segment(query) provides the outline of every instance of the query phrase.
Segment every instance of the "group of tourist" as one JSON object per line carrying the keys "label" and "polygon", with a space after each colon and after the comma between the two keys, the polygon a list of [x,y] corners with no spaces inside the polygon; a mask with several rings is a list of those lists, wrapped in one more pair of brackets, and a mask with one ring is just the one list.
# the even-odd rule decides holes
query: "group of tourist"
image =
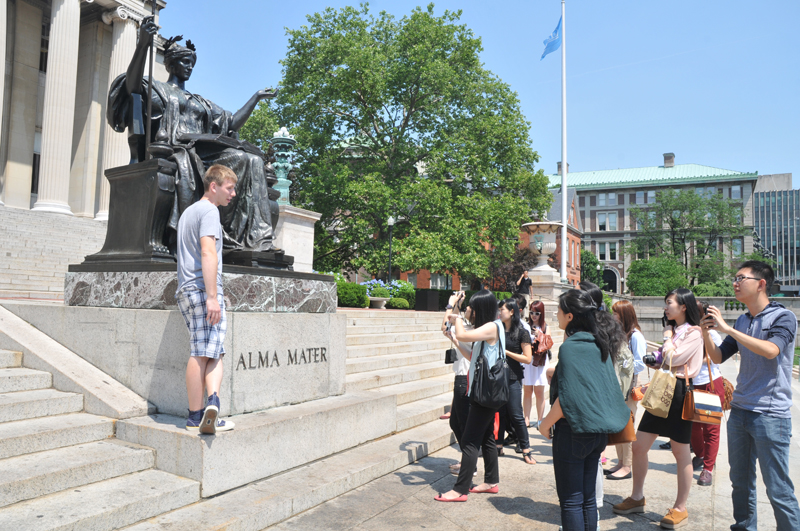
{"label": "group of tourist", "polygon": [[[719,445],[720,425],[685,420],[684,401],[692,390],[709,390],[725,402],[725,386],[718,365],[739,351],[742,361],[727,423],[734,524],[732,530],[757,530],[755,463],[758,459],[779,530],[800,530],[800,511],[788,469],[791,428],[791,370],[797,326],[796,315],[768,297],[775,275],[771,267],[763,262],[747,261],[732,279],[736,298],[749,309],[730,327],[718,308],[697,301],[689,288],[672,289],[664,299],[663,344],[650,356],[631,301],[617,301],[608,313],[598,287],[588,282],[559,296],[555,319],[565,336],[554,367],[547,368],[547,356],[537,356],[549,334],[541,301],[530,302],[530,293],[499,301],[486,288],[473,295],[462,314],[463,291],[450,297],[442,329],[458,346],[451,424],[462,453],[461,463],[450,467],[458,477],[452,490],[435,496],[438,502],[465,502],[469,493],[499,493],[500,476],[498,455],[502,455],[505,431],[512,430],[525,463],[533,464],[528,428],[536,428],[541,436],[552,441],[553,464],[563,530],[597,530],[604,477],[613,480],[632,479],[631,495],[612,507],[616,514],[644,513],[648,454],[657,437],[667,437],[677,465],[677,497],[661,521],[662,528],[676,529],[689,523],[687,504],[695,470],[701,470],[698,485],[710,486]],[[636,416],[637,406],[648,386],[642,375],[648,366],[673,374],[672,402],[660,412],[649,406],[641,416],[634,441],[616,444],[617,465],[605,470],[599,462],[611,435],[627,433]],[[494,408],[477,403],[473,392],[475,373],[506,359],[508,403]],[[483,484],[473,485],[480,450],[484,464]],[[543,395],[549,377],[551,407],[545,417]],[[537,398],[537,421],[530,418],[532,392]],[[529,291],[526,274],[516,284]]]}

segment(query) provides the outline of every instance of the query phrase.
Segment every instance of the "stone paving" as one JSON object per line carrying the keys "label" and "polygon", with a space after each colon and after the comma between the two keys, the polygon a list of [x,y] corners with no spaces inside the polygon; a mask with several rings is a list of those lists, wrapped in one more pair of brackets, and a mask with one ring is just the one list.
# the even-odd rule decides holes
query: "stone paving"
{"label": "stone paving", "polygon": [[[500,493],[495,495],[471,495],[466,503],[442,503],[432,500],[436,493],[450,490],[456,478],[449,473],[448,466],[460,460],[460,453],[454,445],[270,528],[275,531],[316,530],[350,530],[423,529],[436,531],[501,529],[506,530],[558,530],[560,513],[552,467],[551,448],[548,441],[537,434],[530,438],[537,464],[530,467],[510,448],[500,460]],[[675,462],[670,452],[657,447],[666,439],[658,439],[650,453],[650,467],[645,486],[647,513],[619,517],[612,512],[612,506],[630,494],[632,480],[605,481],[600,529],[650,530],[659,529],[658,523],[672,503],[677,491]],[[691,523],[683,529],[720,530],[729,529],[732,519],[726,430],[723,422],[720,447],[712,487],[703,487],[696,485],[697,471],[688,504]],[[790,457],[790,476],[796,478],[795,491],[800,479],[800,384],[794,381],[793,436]],[[775,529],[775,522],[763,483],[759,478],[758,506],[760,531]],[[736,365],[730,362],[722,366],[725,377],[735,382]],[[482,463],[479,462],[477,484],[482,480]],[[615,450],[608,449],[608,458],[616,458]]]}

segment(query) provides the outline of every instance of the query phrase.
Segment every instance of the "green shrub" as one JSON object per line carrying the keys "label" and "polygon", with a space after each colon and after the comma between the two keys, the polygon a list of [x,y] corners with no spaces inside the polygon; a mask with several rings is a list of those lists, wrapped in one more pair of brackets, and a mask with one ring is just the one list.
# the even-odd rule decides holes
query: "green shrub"
{"label": "green shrub", "polygon": [[386,288],[378,287],[372,289],[370,295],[372,297],[386,298],[390,298],[390,292]]}
{"label": "green shrub", "polygon": [[343,282],[339,282],[337,285],[338,305],[342,307],[350,307],[363,308],[369,306],[369,299],[367,295],[367,290],[366,286],[360,285],[355,283]]}
{"label": "green shrub", "polygon": [[603,295],[603,301],[605,305],[608,312],[612,312],[613,299],[612,298],[609,294],[604,292]]}
{"label": "green shrub", "polygon": [[401,298],[406,300],[410,308],[415,307],[416,295],[416,288],[409,282],[401,280],[394,280],[389,287],[391,297],[396,298]]}
{"label": "green shrub", "polygon": [[386,304],[386,308],[393,309],[409,309],[409,303],[406,299],[402,298],[390,298]]}

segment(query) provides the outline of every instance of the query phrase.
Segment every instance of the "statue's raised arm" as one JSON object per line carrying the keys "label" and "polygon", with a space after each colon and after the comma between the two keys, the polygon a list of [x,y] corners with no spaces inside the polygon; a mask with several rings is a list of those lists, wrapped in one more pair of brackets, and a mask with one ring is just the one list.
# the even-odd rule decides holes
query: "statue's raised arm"
{"label": "statue's raised arm", "polygon": [[126,88],[129,94],[144,94],[144,87],[143,82],[144,72],[147,56],[147,52],[152,41],[158,30],[158,26],[155,24],[153,16],[148,16],[143,19],[139,29],[139,36],[135,51],[126,73]]}
{"label": "statue's raised arm", "polygon": [[259,102],[266,99],[271,99],[277,97],[277,90],[273,88],[267,88],[256,92],[241,109],[234,114],[231,123],[231,130],[238,131],[244,124],[250,116]]}

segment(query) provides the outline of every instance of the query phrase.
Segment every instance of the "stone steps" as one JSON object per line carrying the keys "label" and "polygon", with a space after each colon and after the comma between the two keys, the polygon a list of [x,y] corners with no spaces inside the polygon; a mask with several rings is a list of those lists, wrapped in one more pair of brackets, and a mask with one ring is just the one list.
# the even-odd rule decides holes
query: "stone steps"
{"label": "stone steps", "polygon": [[374,356],[378,356],[419,352],[441,349],[443,351],[450,347],[451,342],[439,333],[438,339],[434,339],[419,341],[413,341],[397,342],[390,344],[372,344],[353,346],[347,346],[347,359]]}
{"label": "stone steps", "polygon": [[0,422],[5,422],[78,412],[83,409],[83,395],[58,391],[54,389],[42,389],[30,391],[23,391],[0,394]]}
{"label": "stone steps", "polygon": [[399,342],[420,341],[434,341],[446,339],[438,327],[432,331],[421,331],[414,329],[390,333],[369,333],[347,334],[347,346],[378,345],[391,344]]}
{"label": "stone steps", "polygon": [[0,459],[4,459],[35,452],[39,452],[106,439],[114,436],[114,421],[108,418],[84,413],[73,413],[68,414],[2,423],[0,425]]}
{"label": "stone steps", "polygon": [[104,244],[107,223],[90,219],[4,207],[0,207],[0,224],[4,227],[0,234],[0,271],[0,298],[40,298],[47,299],[60,298],[57,294],[63,294],[65,273],[69,264],[82,262],[85,256],[99,251]]}
{"label": "stone steps", "polygon": [[4,368],[0,370],[0,393],[7,393],[19,391],[25,391],[49,388],[52,384],[52,376],[47,372],[24,368]]}
{"label": "stone steps", "polygon": [[371,442],[284,473],[145,521],[130,527],[125,531],[217,531],[221,530],[258,531],[302,512],[387,474],[451,444],[455,440],[446,421],[426,424],[402,433]]}
{"label": "stone steps", "polygon": [[14,351],[4,350],[0,349],[0,367],[5,368],[20,367],[22,362],[22,353],[18,351]]}
{"label": "stone steps", "polygon": [[0,461],[0,507],[96,482],[147,469],[154,465],[155,455],[152,450],[115,441],[99,441],[9,458]]}
{"label": "stone steps", "polygon": [[441,421],[439,417],[450,410],[454,394],[450,391],[445,393],[421,400],[416,401],[397,406],[397,431],[402,432],[430,422]]}
{"label": "stone steps", "polygon": [[34,531],[105,531],[121,528],[196,502],[199,498],[199,483],[157,470],[147,470],[87,485],[80,488],[68,490],[15,504],[0,511],[0,529]]}
{"label": "stone steps", "polygon": [[452,376],[452,368],[441,361],[426,363],[403,367],[386,369],[361,373],[349,374],[346,378],[347,390],[364,390],[417,380],[420,380],[437,376],[446,375]]}
{"label": "stone steps", "polygon": [[384,396],[395,396],[397,406],[425,399],[445,393],[451,393],[454,386],[454,378],[451,371],[449,374],[445,375],[386,386],[370,391]]}
{"label": "stone steps", "polygon": [[346,374],[353,374],[392,368],[397,368],[412,365],[428,363],[436,361],[443,363],[445,353],[444,349],[419,352],[355,358],[346,360]]}
{"label": "stone steps", "polygon": [[359,334],[368,335],[383,334],[423,332],[428,332],[437,331],[441,334],[441,320],[437,320],[435,323],[406,325],[400,324],[371,325],[369,326],[347,326],[347,332],[348,336],[351,334]]}

